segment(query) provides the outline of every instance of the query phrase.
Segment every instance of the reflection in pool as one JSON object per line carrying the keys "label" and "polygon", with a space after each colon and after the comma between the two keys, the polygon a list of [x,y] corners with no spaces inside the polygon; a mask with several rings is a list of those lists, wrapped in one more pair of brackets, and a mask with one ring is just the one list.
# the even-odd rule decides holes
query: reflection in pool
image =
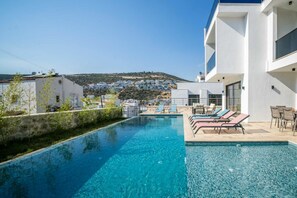
{"label": "reflection in pool", "polygon": [[148,196],[186,196],[187,188],[186,168],[184,163],[185,153],[185,149],[183,139],[183,128],[182,117],[138,117],[121,123],[57,145],[40,152],[0,165],[0,197],[115,197],[124,196],[137,197],[145,195]]}

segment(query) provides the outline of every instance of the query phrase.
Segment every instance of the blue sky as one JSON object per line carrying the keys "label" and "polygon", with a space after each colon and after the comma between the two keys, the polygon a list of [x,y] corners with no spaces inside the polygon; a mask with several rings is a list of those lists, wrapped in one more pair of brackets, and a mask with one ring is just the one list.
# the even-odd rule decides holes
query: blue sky
{"label": "blue sky", "polygon": [[212,0],[80,0],[49,0],[45,1],[35,0],[0,0],[0,73],[30,73],[34,71],[47,71],[53,67],[57,72],[66,74],[81,73],[105,73],[143,71],[159,71],[168,73],[191,80],[204,68],[203,29],[206,23],[212,4]]}

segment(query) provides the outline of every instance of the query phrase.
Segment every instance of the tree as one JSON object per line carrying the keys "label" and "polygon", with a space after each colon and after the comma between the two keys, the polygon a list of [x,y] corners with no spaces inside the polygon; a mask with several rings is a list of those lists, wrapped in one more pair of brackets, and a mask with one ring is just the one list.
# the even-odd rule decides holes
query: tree
{"label": "tree", "polygon": [[5,90],[4,89],[3,95],[0,99],[0,132],[3,143],[5,140],[9,131],[7,127],[10,125],[11,126],[18,123],[15,122],[8,122],[8,120],[4,117],[9,113],[15,113],[15,112],[20,110],[21,108],[22,103],[21,98],[22,98],[23,90],[21,85],[22,77],[18,74],[16,74]]}
{"label": "tree", "polygon": [[117,95],[111,95],[110,99],[106,102],[105,103],[105,108],[112,108],[116,107],[116,105]]}
{"label": "tree", "polygon": [[53,93],[52,86],[54,79],[53,77],[47,77],[44,81],[43,86],[41,90],[40,92],[39,90],[39,96],[38,101],[40,108],[41,106],[42,111],[46,112],[50,110],[49,109],[50,103],[49,105],[50,100],[52,97]]}
{"label": "tree", "polygon": [[26,111],[26,113],[30,115],[32,112],[36,107],[36,102],[34,101],[36,101],[35,88],[33,84],[32,83],[28,83],[28,85],[24,91],[23,95],[25,96],[24,104]]}
{"label": "tree", "polygon": [[67,98],[63,104],[61,106],[59,110],[60,112],[65,111],[69,111],[73,109],[71,102],[69,98]]}
{"label": "tree", "polygon": [[9,84],[7,88],[3,93],[1,105],[2,111],[4,111],[4,113],[21,110],[22,100],[24,90],[23,89],[21,85],[22,81],[22,79],[21,75],[17,74],[13,77],[13,79]]}

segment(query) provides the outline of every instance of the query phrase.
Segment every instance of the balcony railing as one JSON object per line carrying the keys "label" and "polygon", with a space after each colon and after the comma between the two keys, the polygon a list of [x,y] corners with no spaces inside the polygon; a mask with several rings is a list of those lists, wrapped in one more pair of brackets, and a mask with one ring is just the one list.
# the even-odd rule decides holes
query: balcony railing
{"label": "balcony railing", "polygon": [[216,54],[215,51],[207,63],[207,73],[206,71],[207,75],[215,66],[216,58]]}
{"label": "balcony railing", "polygon": [[191,106],[195,103],[199,103],[205,105],[211,105],[209,104],[213,103],[217,106],[222,106],[222,98],[172,98],[171,100],[171,104],[175,104],[179,106]]}
{"label": "balcony railing", "polygon": [[276,41],[276,59],[277,59],[293,52],[297,50],[297,28],[295,29],[281,38]]}
{"label": "balcony railing", "polygon": [[218,4],[221,3],[261,3],[264,1],[262,0],[214,0],[210,13],[206,26],[205,27],[207,33],[209,28],[209,27],[212,20],[214,14],[216,10]]}

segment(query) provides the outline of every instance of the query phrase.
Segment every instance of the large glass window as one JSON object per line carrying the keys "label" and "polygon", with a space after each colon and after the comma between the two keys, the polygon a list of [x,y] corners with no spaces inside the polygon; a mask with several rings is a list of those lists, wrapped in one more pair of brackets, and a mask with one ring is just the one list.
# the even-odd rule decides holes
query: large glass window
{"label": "large glass window", "polygon": [[200,103],[200,96],[198,95],[189,95],[189,97],[188,101],[189,99],[188,104],[190,106],[194,104],[192,103]]}
{"label": "large glass window", "polygon": [[217,105],[215,106],[222,106],[222,94],[209,94],[208,97],[208,104],[214,103],[215,104]]}
{"label": "large glass window", "polygon": [[237,111],[240,112],[241,110],[241,82],[237,82],[233,84],[231,84],[226,86],[226,108],[233,111]]}

